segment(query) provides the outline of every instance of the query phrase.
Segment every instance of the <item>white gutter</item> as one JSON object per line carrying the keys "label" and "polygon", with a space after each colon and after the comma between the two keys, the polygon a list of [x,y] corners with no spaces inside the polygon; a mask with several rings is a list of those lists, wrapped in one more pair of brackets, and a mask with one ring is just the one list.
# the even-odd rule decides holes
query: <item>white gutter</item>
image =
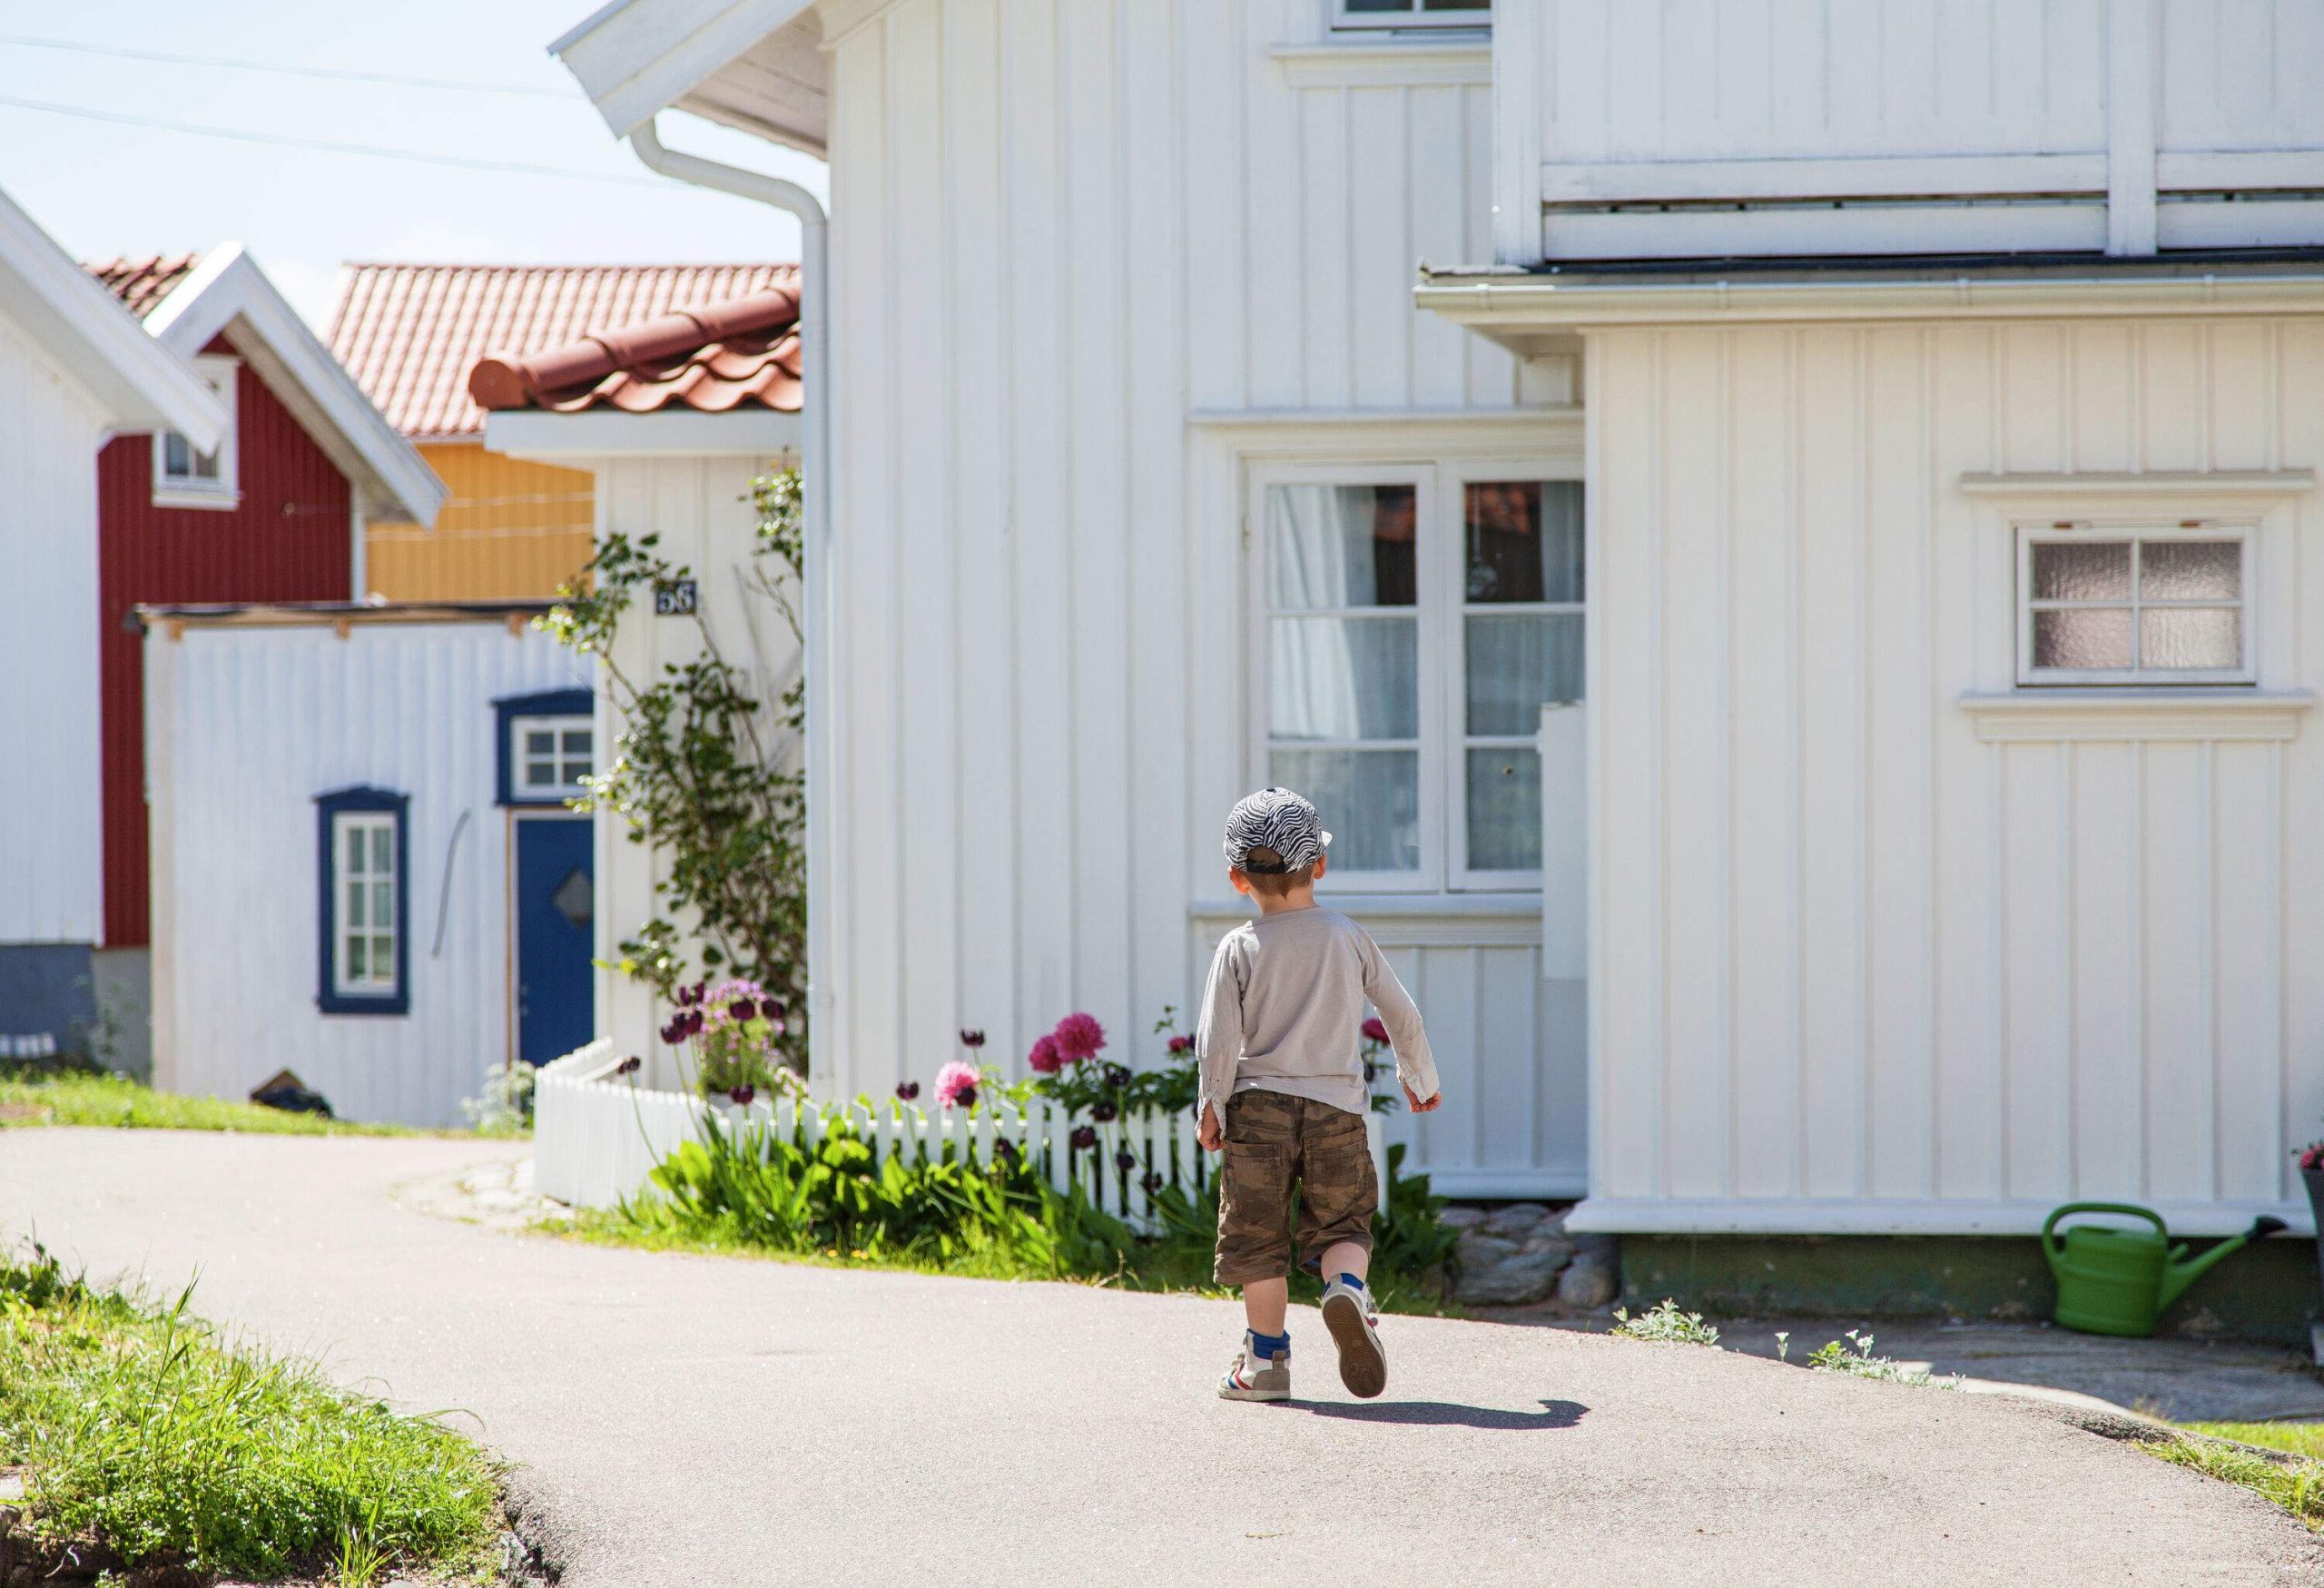
{"label": "white gutter", "polygon": [[781,209],[799,219],[803,232],[798,330],[802,352],[803,488],[804,523],[802,577],[807,589],[802,609],[806,690],[808,962],[811,1080],[832,1074],[841,1048],[833,1023],[838,1002],[832,979],[830,857],[841,830],[831,748],[837,694],[832,658],[832,587],[830,576],[832,389],[827,314],[828,216],[822,204],[808,189],[779,178],[665,149],[651,119],[627,134],[628,144],[646,166],[663,175]]}

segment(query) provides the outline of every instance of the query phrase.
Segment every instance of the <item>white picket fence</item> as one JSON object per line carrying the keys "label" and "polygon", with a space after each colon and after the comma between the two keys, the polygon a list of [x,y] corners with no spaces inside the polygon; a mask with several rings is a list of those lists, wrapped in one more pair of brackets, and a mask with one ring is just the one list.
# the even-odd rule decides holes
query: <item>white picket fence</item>
{"label": "white picket fence", "polygon": [[[1153,1193],[1164,1186],[1196,1195],[1206,1182],[1212,1160],[1196,1144],[1192,1113],[1142,1111],[1098,1125],[1098,1149],[1074,1151],[1068,1140],[1076,1121],[1046,1101],[1021,1110],[1008,1103],[933,1111],[897,1100],[832,1103],[785,1100],[715,1105],[725,1123],[759,1122],[814,1143],[832,1123],[844,1120],[880,1159],[900,1155],[990,1163],[1001,1141],[1031,1157],[1058,1191],[1081,1198],[1144,1232],[1158,1228]],[[535,1095],[535,1187],[542,1194],[577,1208],[607,1208],[646,1190],[651,1169],[678,1145],[699,1135],[709,1104],[692,1095],[644,1089],[615,1071],[620,1060],[601,1041],[542,1067]],[[1369,1142],[1384,1197],[1388,1181],[1381,1116],[1367,1115]],[[1129,1169],[1118,1161],[1124,1150],[1133,1157]]]}

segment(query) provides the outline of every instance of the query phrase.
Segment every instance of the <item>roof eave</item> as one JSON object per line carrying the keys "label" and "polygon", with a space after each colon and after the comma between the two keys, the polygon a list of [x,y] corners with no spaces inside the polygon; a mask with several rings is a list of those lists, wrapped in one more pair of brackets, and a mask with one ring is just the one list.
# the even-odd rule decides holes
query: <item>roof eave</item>
{"label": "roof eave", "polygon": [[1710,280],[1575,282],[1529,273],[1423,272],[1413,294],[1416,306],[1512,347],[1550,337],[1625,326],[1773,323],[1822,321],[2102,318],[2202,314],[2266,315],[2324,313],[2324,273],[2114,276],[2101,272],[2039,277],[2005,275],[1899,281],[1841,275],[1813,281]]}
{"label": "roof eave", "polygon": [[735,0],[704,18],[701,6],[678,4],[672,0],[614,0],[550,44],[549,50],[576,78],[615,137],[624,138],[666,108],[687,108],[820,157],[825,153],[822,131],[742,117],[717,104],[714,96],[687,104],[716,74],[762,41],[791,25],[811,26],[814,0]]}

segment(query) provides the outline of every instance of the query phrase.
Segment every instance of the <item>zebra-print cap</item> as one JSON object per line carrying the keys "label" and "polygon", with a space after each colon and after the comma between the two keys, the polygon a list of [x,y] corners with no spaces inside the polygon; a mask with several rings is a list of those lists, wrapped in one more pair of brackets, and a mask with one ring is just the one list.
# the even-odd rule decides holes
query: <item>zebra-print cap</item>
{"label": "zebra-print cap", "polygon": [[[1312,803],[1292,791],[1272,786],[1246,796],[1231,810],[1226,824],[1224,853],[1231,867],[1262,874],[1277,874],[1297,871],[1321,858],[1333,835],[1322,829],[1319,816]],[[1272,849],[1281,859],[1277,865],[1252,865],[1247,859],[1254,849]]]}

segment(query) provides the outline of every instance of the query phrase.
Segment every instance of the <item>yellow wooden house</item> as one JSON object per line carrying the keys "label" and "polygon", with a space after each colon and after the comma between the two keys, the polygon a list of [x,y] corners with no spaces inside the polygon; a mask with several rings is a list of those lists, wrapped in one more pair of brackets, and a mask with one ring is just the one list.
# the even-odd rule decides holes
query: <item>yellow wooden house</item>
{"label": "yellow wooden house", "polygon": [[549,597],[589,561],[593,538],[593,476],[586,471],[509,458],[485,448],[485,413],[468,397],[468,371],[487,353],[524,356],[678,309],[738,298],[793,282],[797,267],[789,264],[537,265],[359,263],[346,267],[330,338],[332,350],[373,402],[417,448],[451,492],[433,528],[389,520],[369,524],[366,547],[367,593],[396,601],[526,599]]}

